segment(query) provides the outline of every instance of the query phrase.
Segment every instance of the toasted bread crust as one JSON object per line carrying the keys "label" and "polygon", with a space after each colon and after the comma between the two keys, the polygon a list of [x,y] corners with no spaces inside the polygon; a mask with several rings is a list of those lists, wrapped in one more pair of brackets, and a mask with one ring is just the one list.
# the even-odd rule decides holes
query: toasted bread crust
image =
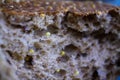
{"label": "toasted bread crust", "polygon": [[50,1],[39,0],[37,1],[29,1],[17,3],[14,2],[10,3],[3,4],[2,7],[3,12],[7,13],[11,15],[31,15],[35,16],[33,15],[38,15],[42,13],[47,14],[51,14],[62,13],[60,12],[64,13],[69,12],[74,13],[74,14],[83,16],[91,14],[99,14],[107,12],[111,10],[116,10],[120,8],[110,5],[96,2],[82,2],[78,1],[80,2],[76,1],[54,1],[50,0]]}

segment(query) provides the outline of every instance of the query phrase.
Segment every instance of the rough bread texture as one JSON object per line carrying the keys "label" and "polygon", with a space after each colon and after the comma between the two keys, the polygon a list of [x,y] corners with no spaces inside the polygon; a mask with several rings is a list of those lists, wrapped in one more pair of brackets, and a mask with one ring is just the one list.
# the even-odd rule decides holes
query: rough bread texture
{"label": "rough bread texture", "polygon": [[17,3],[22,1],[26,1],[24,0],[0,0],[0,4],[10,3],[13,2],[17,2]]}
{"label": "rough bread texture", "polygon": [[86,2],[62,1],[46,1],[41,0],[37,1],[29,1],[17,3],[13,2],[14,3],[8,3],[1,5],[0,22],[0,64],[1,62],[0,69],[0,80],[115,80],[118,75],[120,75],[120,12],[119,8],[109,5],[100,3]]}

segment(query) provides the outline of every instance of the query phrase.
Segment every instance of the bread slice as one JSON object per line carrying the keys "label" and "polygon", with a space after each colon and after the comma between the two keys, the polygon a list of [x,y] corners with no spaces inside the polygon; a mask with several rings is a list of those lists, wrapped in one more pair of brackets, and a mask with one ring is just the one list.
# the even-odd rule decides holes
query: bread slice
{"label": "bread slice", "polygon": [[[39,0],[31,1],[33,0],[29,1],[16,3],[14,2],[3,4],[1,5],[0,22],[0,46],[1,50],[0,55],[6,57],[0,61],[4,62],[0,64],[0,72],[1,80],[59,80],[115,80],[118,75],[120,75],[120,8],[110,5],[101,3],[93,2],[62,1],[55,1],[51,0],[49,1]],[[6,71],[8,69],[12,70],[7,75]],[[3,66],[4,63],[7,65]]]}

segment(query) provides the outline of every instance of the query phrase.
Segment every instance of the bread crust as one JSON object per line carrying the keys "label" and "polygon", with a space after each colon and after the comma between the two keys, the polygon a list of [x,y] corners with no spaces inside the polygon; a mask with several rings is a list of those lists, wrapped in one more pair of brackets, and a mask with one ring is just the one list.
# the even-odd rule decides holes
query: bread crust
{"label": "bread crust", "polygon": [[1,5],[2,9],[3,12],[6,13],[10,14],[11,15],[27,15],[31,16],[38,15],[42,13],[42,14],[44,13],[45,14],[49,14],[64,13],[70,12],[76,14],[76,15],[85,16],[92,14],[100,14],[108,12],[112,10],[116,10],[120,9],[118,7],[107,4],[97,2],[93,2],[87,1],[88,2],[72,1],[55,1],[51,0],[47,1],[41,0],[36,0],[32,1],[19,2],[19,3],[14,2],[3,4]]}

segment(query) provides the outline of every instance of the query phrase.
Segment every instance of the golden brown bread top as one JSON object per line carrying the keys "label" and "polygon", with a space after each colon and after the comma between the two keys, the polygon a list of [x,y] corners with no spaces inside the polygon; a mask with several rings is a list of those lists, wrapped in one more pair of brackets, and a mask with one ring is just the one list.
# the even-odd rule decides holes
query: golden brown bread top
{"label": "golden brown bread top", "polygon": [[72,1],[59,1],[51,0],[47,1],[43,0],[35,0],[33,1],[29,1],[17,3],[14,2],[10,3],[3,4],[1,7],[2,7],[2,11],[11,15],[37,15],[42,13],[47,14],[53,14],[60,13],[60,12],[64,13],[68,12],[68,11],[78,15],[84,15],[95,14],[95,13],[99,14],[110,11],[111,10],[115,10],[119,9],[117,7],[106,4],[95,2],[88,2]]}

